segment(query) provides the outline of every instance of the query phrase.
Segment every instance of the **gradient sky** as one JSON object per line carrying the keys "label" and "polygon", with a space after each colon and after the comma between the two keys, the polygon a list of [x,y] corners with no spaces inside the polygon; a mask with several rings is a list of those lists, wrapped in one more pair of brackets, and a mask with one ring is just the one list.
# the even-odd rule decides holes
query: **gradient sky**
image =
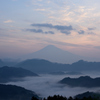
{"label": "gradient sky", "polygon": [[72,53],[90,57],[100,58],[100,0],[0,0],[0,58],[11,57],[16,57],[24,54],[31,53],[40,49],[48,45],[54,45],[64,50],[66,50],[72,52]]}

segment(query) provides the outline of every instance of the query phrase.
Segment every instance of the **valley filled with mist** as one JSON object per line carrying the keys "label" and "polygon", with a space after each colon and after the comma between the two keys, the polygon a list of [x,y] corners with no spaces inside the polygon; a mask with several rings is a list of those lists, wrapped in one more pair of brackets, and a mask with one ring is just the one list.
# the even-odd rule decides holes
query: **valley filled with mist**
{"label": "valley filled with mist", "polygon": [[[99,65],[100,67],[100,62],[90,62],[82,60],[80,60],[71,64],[66,64],[51,62],[47,60],[41,59],[28,59],[23,61],[14,63],[9,62],[10,64],[11,65],[7,66],[7,63],[1,60],[0,71],[0,83],[6,85],[12,85],[22,87],[35,93],[33,96],[36,95],[36,98],[48,98],[49,96],[60,95],[66,97],[75,97],[76,95],[85,93],[90,92],[89,96],[88,97],[91,95],[91,92],[96,93],[100,93],[100,76],[99,69],[100,71]],[[31,96],[32,98],[32,93]],[[8,98],[7,100],[9,100]]]}

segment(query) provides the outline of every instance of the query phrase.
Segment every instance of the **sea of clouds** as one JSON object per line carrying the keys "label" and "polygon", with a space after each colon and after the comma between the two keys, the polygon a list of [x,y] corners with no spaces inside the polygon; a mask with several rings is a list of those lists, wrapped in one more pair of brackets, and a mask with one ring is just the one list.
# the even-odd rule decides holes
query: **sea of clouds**
{"label": "sea of clouds", "polygon": [[[76,87],[72,88],[74,87],[69,87],[69,86],[58,83],[59,81],[66,77],[73,77],[71,78],[76,77],[80,77],[77,75],[52,75],[46,74],[42,74],[38,77],[28,77],[24,78],[24,81],[10,82],[6,84],[10,84],[20,86],[26,88],[26,89],[34,91],[35,93],[41,97],[48,97],[49,95],[52,96],[56,94],[57,95],[59,94],[60,95],[68,97],[70,96],[74,96],[81,93],[89,91],[92,92],[90,91],[94,92],[92,91],[96,92],[100,91],[100,88],[86,88]],[[95,77],[97,76],[93,76],[93,75],[92,73],[92,77]]]}

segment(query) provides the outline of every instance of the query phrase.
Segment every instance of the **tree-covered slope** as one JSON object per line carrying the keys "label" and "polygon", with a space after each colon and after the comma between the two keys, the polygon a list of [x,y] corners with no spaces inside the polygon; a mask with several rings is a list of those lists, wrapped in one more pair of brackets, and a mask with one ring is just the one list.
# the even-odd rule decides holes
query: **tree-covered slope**
{"label": "tree-covered slope", "polygon": [[59,82],[59,83],[69,85],[67,86],[76,87],[85,87],[89,88],[94,87],[100,87],[100,77],[98,78],[92,78],[88,76],[82,76],[78,78],[72,78],[68,77],[63,79],[60,81]]}
{"label": "tree-covered slope", "polygon": [[15,81],[13,80],[18,79],[29,76],[38,76],[38,75],[28,70],[22,68],[18,68],[5,66],[3,67],[1,67],[0,70],[0,80],[1,84],[3,82]]}
{"label": "tree-covered slope", "polygon": [[38,98],[38,97],[33,91],[27,90],[24,88],[18,86],[12,85],[6,85],[0,84],[0,100],[31,100],[32,96],[34,96]]}

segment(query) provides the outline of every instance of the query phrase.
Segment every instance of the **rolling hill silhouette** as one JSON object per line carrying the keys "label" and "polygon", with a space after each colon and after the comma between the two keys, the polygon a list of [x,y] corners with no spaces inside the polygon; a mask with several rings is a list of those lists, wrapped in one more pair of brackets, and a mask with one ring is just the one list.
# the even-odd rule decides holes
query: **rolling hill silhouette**
{"label": "rolling hill silhouette", "polygon": [[100,87],[100,77],[94,78],[92,78],[88,76],[82,76],[78,78],[72,78],[68,77],[63,79],[60,81],[59,82],[59,83],[69,85],[67,86],[76,87],[85,87],[89,88],[96,87]]}
{"label": "rolling hill silhouette", "polygon": [[38,76],[38,75],[28,70],[22,68],[18,68],[5,66],[3,67],[1,67],[0,70],[0,83],[10,82],[11,81],[17,81],[22,80],[20,79],[26,77],[31,76]]}
{"label": "rolling hill silhouette", "polygon": [[24,61],[23,61],[17,64],[16,67],[21,67],[34,72],[37,73],[46,73],[54,71],[59,71],[63,70],[63,72],[66,68],[66,71],[68,66],[69,68],[69,64],[65,64],[53,63],[49,61],[42,59],[29,59]]}
{"label": "rolling hill silhouette", "polygon": [[99,72],[100,70],[100,62],[90,62],[82,60],[80,60],[74,63],[70,64],[64,64],[51,62],[43,59],[28,59],[26,60],[21,62],[15,65],[17,66],[14,67],[21,67],[34,72],[37,73],[47,73],[56,72],[67,71],[65,72],[71,71],[69,72],[73,71],[71,72],[77,72],[78,70],[78,72],[95,71]]}

